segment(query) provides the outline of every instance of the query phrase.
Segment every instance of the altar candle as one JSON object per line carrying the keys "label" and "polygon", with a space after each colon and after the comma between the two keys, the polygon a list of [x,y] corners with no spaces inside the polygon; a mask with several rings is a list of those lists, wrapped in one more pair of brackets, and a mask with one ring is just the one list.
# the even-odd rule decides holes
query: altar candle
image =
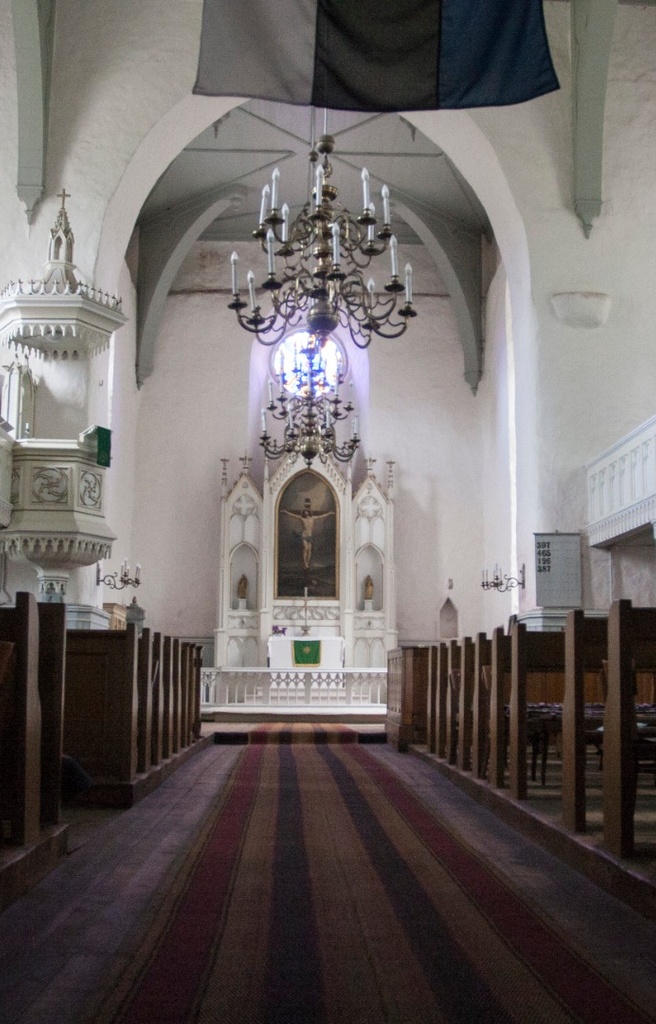
{"label": "altar candle", "polygon": [[304,587],[304,596],[305,600],[307,600],[308,594],[308,586]]}

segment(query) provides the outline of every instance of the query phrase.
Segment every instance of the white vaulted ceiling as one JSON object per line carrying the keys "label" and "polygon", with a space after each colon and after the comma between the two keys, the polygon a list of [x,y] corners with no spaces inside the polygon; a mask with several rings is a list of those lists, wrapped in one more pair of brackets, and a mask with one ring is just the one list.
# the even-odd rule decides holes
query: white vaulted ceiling
{"label": "white vaulted ceiling", "polygon": [[[143,381],[152,367],[154,343],[165,299],[176,272],[195,239],[234,243],[250,241],[258,219],[262,190],[276,165],[280,170],[280,203],[287,201],[293,218],[308,198],[308,156],[312,134],[312,113],[309,109],[253,100],[238,107],[197,136],[168,167],[151,192],[140,213],[139,320],[139,378]],[[465,357],[465,377],[474,391],[480,378],[482,341],[481,304],[481,238],[492,239],[490,223],[480,202],[444,152],[400,115],[355,113],[329,111],[326,128],[335,140],[332,183],[339,188],[339,203],[358,214],[362,206],[361,167],[366,166],[370,174],[372,201],[380,206],[380,188],[385,182],[391,190],[393,227],[401,246],[426,249],[433,279],[429,290],[451,295],[460,329]],[[324,132],[324,111],[315,112],[317,138]]]}

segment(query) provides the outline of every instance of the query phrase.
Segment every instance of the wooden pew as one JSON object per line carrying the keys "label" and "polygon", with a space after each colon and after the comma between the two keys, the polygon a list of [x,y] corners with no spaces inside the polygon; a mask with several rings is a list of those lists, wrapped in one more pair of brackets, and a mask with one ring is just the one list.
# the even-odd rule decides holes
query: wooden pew
{"label": "wooden pew", "polygon": [[448,678],[449,646],[447,642],[442,641],[437,644],[435,655],[436,668],[435,673],[436,677],[435,686],[436,695],[435,702],[435,724],[436,752],[438,757],[446,758],[447,726],[447,707],[449,687]]}
{"label": "wooden pew", "polygon": [[472,733],[472,763],[471,768],[476,778],[485,778],[489,758],[490,736],[490,708],[491,670],[486,678],[484,667],[491,669],[491,661],[492,645],[485,633],[478,633],[474,642],[474,675]]}
{"label": "wooden pew", "polygon": [[586,762],[586,724],[585,720],[586,674],[592,672],[601,673],[608,648],[608,620],[604,618],[585,618],[583,610],[573,610],[568,615],[565,632],[565,687],[562,718],[562,809],[564,826],[571,831],[582,832],[586,830],[586,801],[585,784]]}
{"label": "wooden pew", "polygon": [[69,630],[67,635],[64,731],[64,751],[79,760],[94,780],[131,783],[137,769],[137,727],[138,705],[137,670],[137,636],[134,624],[129,624],[125,631]]}
{"label": "wooden pew", "polygon": [[429,649],[429,664],[428,669],[427,692],[426,733],[426,741],[428,752],[432,753],[436,753],[437,745],[437,677],[438,645]]}
{"label": "wooden pew", "polygon": [[164,636],[162,647],[162,669],[161,673],[162,687],[162,758],[167,759],[171,756],[173,748],[173,640],[170,636]]}
{"label": "wooden pew", "polygon": [[26,845],[38,842],[41,829],[41,705],[38,686],[39,644],[39,627],[37,603],[33,595],[19,592],[16,597],[16,608],[0,608],[0,686],[7,697],[2,701],[4,724],[0,754],[0,798],[1,816],[8,824],[8,833],[5,837],[11,844]]}
{"label": "wooden pew", "polygon": [[397,745],[400,751],[407,751],[409,744],[422,744],[426,742],[427,734],[427,710],[429,667],[429,652],[435,645],[423,644],[398,647],[388,653],[388,709],[386,717],[386,732],[389,740]]}
{"label": "wooden pew", "polygon": [[152,762],[152,724],[153,712],[152,689],[152,647],[150,629],[144,628],[138,640],[138,653],[137,676],[138,700],[137,773],[145,773],[150,769]]}
{"label": "wooden pew", "polygon": [[46,826],[57,825],[60,819],[62,776],[65,659],[66,651],[66,605],[59,603],[38,603],[39,636],[38,687],[41,706],[41,767],[40,792],[41,824]]}
{"label": "wooden pew", "polygon": [[509,786],[511,794],[515,799],[522,800],[527,798],[527,744],[528,740],[527,701],[527,686],[529,673],[564,673],[564,632],[529,632],[523,623],[514,623],[511,629],[511,682],[509,736]]}
{"label": "wooden pew", "polygon": [[171,693],[171,755],[179,752],[181,745],[181,652],[179,639],[173,637],[171,654],[172,662]]}
{"label": "wooden pew", "polygon": [[199,739],[201,735],[201,687],[203,644],[194,644],[194,648],[192,661],[193,665],[193,678],[191,700],[190,699],[191,709],[192,733],[191,740],[194,741]]}
{"label": "wooden pew", "polygon": [[471,771],[472,765],[472,730],[475,666],[475,647],[471,637],[464,637],[460,643],[461,650],[460,667],[460,682],[458,708],[458,727],[456,764],[462,771]]}
{"label": "wooden pew", "polygon": [[458,711],[459,703],[461,658],[461,648],[458,640],[454,639],[448,641],[448,683],[446,707],[446,759],[449,764],[455,765],[457,761]]}
{"label": "wooden pew", "polygon": [[604,752],[603,789],[604,845],[616,857],[628,857],[634,854],[634,816],[636,789],[636,737],[635,672],[656,665],[656,608],[633,608],[629,600],[619,600],[611,606],[608,622],[608,693],[604,718],[603,748]]}
{"label": "wooden pew", "polygon": [[503,788],[505,784],[506,754],[507,748],[507,730],[506,707],[510,699],[511,671],[511,638],[505,635],[502,627],[498,627],[493,630],[491,650],[490,705],[490,749],[488,779],[493,788]]}
{"label": "wooden pew", "polygon": [[158,766],[163,760],[163,732],[164,710],[163,675],[163,638],[160,632],[153,633],[151,681],[152,716],[151,741],[151,765]]}

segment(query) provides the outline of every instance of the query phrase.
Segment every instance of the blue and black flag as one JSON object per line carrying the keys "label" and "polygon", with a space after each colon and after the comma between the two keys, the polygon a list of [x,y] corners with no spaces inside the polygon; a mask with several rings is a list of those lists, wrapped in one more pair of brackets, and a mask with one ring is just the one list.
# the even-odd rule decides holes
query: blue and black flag
{"label": "blue and black flag", "polygon": [[437,109],[454,109],[517,104],[559,88],[547,42],[541,0],[239,0],[204,0],[199,66],[194,92],[201,95],[254,97],[316,107],[373,112]]}

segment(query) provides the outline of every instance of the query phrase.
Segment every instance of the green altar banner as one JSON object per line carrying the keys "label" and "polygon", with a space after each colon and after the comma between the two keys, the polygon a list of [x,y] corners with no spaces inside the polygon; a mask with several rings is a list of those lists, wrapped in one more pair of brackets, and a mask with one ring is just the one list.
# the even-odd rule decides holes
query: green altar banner
{"label": "green altar banner", "polygon": [[293,640],[293,662],[295,666],[303,666],[316,667],[320,665],[321,659],[321,640],[303,640]]}

